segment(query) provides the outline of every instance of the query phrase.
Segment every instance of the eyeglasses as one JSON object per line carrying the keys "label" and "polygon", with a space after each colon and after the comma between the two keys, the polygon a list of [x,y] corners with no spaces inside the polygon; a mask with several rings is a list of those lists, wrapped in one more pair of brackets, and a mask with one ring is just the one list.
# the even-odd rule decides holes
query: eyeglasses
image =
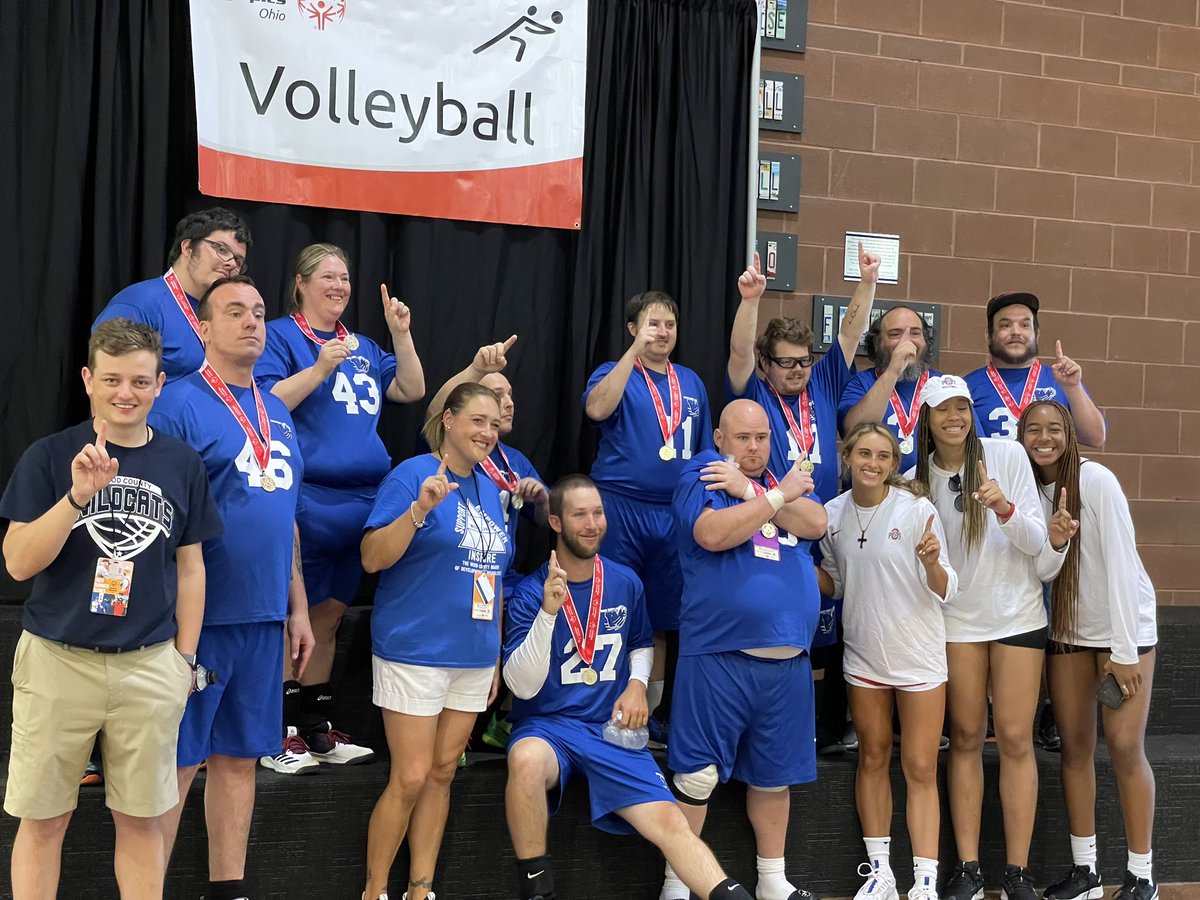
{"label": "eyeglasses", "polygon": [[245,257],[237,254],[231,249],[223,243],[206,238],[202,240],[210,246],[221,261],[225,262],[234,261],[238,268],[238,274],[244,273],[246,261]]}
{"label": "eyeglasses", "polygon": [[774,363],[780,367],[789,370],[794,368],[798,365],[803,368],[808,368],[814,365],[816,359],[811,355],[804,357],[777,357],[766,355],[766,359]]}
{"label": "eyeglasses", "polygon": [[949,478],[948,485],[951,492],[955,494],[954,501],[954,509],[961,514],[964,510],[961,475],[955,474]]}

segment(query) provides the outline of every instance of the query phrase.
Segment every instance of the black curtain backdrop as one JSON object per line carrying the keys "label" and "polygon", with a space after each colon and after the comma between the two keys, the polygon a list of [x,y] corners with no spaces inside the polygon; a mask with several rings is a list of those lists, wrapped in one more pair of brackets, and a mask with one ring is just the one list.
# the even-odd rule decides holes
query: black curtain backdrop
{"label": "black curtain backdrop", "polygon": [[[477,346],[518,333],[508,369],[518,407],[512,442],[526,451],[548,480],[591,466],[594,435],[583,419],[579,398],[591,369],[627,348],[622,305],[635,292],[653,288],[669,291],[683,307],[677,360],[700,371],[719,410],[734,280],[743,266],[748,162],[745,141],[757,7],[751,0],[590,0],[583,227],[580,232],[458,222],[208,198],[198,193],[188,6],[176,0],[45,0],[35,3],[2,0],[0,36],[0,262],[6,283],[2,301],[10,336],[0,360],[1,483],[6,483],[18,457],[31,442],[88,415],[79,375],[93,318],[122,286],[162,273],[175,221],[189,210],[220,204],[245,215],[255,238],[248,265],[274,317],[283,313],[291,260],[311,241],[333,241],[349,251],[355,293],[344,320],[354,329],[386,340],[377,287],[382,280],[413,309],[413,332],[430,391],[469,362]],[[386,408],[381,428],[396,462],[414,452],[424,404]]]}

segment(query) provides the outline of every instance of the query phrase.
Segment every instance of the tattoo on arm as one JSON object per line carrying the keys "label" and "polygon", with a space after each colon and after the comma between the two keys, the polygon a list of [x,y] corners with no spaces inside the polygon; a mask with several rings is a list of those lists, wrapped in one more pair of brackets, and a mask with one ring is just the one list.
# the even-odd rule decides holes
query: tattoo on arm
{"label": "tattoo on arm", "polygon": [[852,325],[859,311],[857,305],[853,304],[848,308],[843,320],[844,324],[848,325]]}
{"label": "tattoo on arm", "polygon": [[294,534],[293,547],[293,576],[300,574],[302,570],[301,563],[301,554],[298,533]]}

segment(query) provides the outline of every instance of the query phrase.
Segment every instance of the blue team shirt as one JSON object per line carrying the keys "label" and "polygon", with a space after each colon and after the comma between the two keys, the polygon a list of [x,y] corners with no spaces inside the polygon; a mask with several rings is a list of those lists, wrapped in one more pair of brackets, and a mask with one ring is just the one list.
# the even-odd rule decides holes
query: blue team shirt
{"label": "blue team shirt", "polygon": [[[387,387],[392,383],[397,367],[396,358],[367,337],[357,335],[359,345],[314,391],[292,410],[305,462],[305,481],[330,487],[375,487],[391,469],[391,458],[378,433],[379,418]],[[255,377],[261,391],[269,391],[276,383],[313,366],[321,347],[307,338],[290,316],[268,322],[266,347],[255,368]],[[314,334],[327,341],[336,337],[336,333],[314,329]]]}
{"label": "blue team shirt", "polygon": [[[520,511],[512,507],[512,495],[505,489],[500,489],[500,497],[505,527],[509,540],[509,550],[504,576],[505,584],[515,587],[521,576],[515,572],[516,554],[516,541],[519,522],[522,515],[533,521],[535,505],[531,503],[525,504]],[[531,461],[520,451],[508,445],[498,442],[496,448],[488,455],[491,460],[503,474],[508,469],[500,452],[502,447],[508,459],[512,474],[519,480],[526,478],[532,478],[545,483]]]}
{"label": "blue team shirt", "polygon": [[[614,704],[626,688],[630,677],[629,651],[653,646],[653,635],[646,610],[642,583],[631,569],[607,558],[602,558],[604,579],[601,611],[592,666],[600,678],[593,686],[584,685],[581,673],[585,665],[576,648],[565,613],[561,609],[555,619],[547,678],[539,692],[529,701],[514,697],[509,720],[515,723],[527,717],[556,715],[593,723],[607,722],[611,716]],[[505,609],[504,661],[521,645],[541,608],[543,587],[548,571],[548,563],[521,581]],[[585,630],[593,585],[591,579],[585,582],[569,582],[568,589],[582,626]]]}
{"label": "blue team shirt", "polygon": [[703,467],[722,458],[714,450],[700,453],[688,464],[676,488],[673,499],[680,562],[684,580],[680,621],[680,655],[691,656],[757,648],[791,646],[809,649],[821,606],[809,542],[779,529],[780,561],[756,558],[752,539],[726,551],[710,552],[695,543],[692,527],[706,507],[719,511],[744,502],[721,491],[707,491],[699,476]]}
{"label": "blue team shirt", "polygon": [[[403,557],[380,574],[371,619],[373,654],[382,659],[406,664],[452,668],[483,668],[495,665],[500,649],[499,622],[472,619],[472,602],[475,572],[494,574],[496,594],[502,594],[502,577],[510,549],[497,487],[477,465],[471,475],[463,476],[447,471],[447,477],[460,486],[427,515],[425,527],[417,530]],[[426,478],[436,473],[441,462],[430,453],[407,459],[390,472],[379,488],[373,508],[364,527],[368,530],[385,527],[408,512]]]}
{"label": "blue team shirt", "polygon": [[[810,426],[814,442],[808,457],[814,464],[815,493],[823,502],[838,495],[839,473],[837,446],[838,430],[838,402],[845,388],[855,373],[854,366],[847,364],[839,346],[835,346],[814,365],[807,389],[811,417]],[[771,451],[768,467],[771,471],[780,475],[789,470],[800,455],[800,449],[776,398],[765,379],[752,374],[742,394],[734,392],[726,372],[725,384],[728,399],[748,398],[760,404],[767,412],[771,433]],[[800,427],[799,395],[787,396],[779,395],[790,408],[796,423]]]}
{"label": "blue team shirt", "polygon": [[[868,392],[875,384],[879,377],[878,371],[873,366],[856,374],[845,387],[838,405],[838,422],[840,429],[847,414]],[[895,389],[907,414],[912,402],[917,381],[899,381]],[[899,471],[904,472],[916,465],[917,451],[916,444],[919,427],[914,427],[912,434],[913,448],[910,453],[903,454]],[[896,414],[889,401],[883,422],[900,440],[899,423]],[[939,377],[942,373],[931,369],[927,371],[930,379]],[[919,421],[919,406],[916,412]]]}
{"label": "blue team shirt", "polygon": [[[249,438],[218,396],[197,372],[165,387],[148,418],[151,425],[182,440],[201,454],[225,529],[223,536],[203,542],[206,573],[205,626],[286,620],[288,605],[288,588],[292,572],[295,512],[303,474],[303,460],[292,419],[283,402],[269,393],[261,394],[271,427],[271,458],[267,470],[277,484],[275,492],[262,491],[260,473]],[[230,385],[230,391],[256,431],[258,420],[252,390]]]}
{"label": "blue team shirt", "polygon": [[[670,502],[674,486],[688,461],[698,452],[713,449],[712,425],[706,390],[699,376],[687,367],[672,364],[680,385],[683,420],[670,438],[676,453],[672,460],[664,461],[659,457],[664,441],[655,408],[645,380],[636,368],[632,371],[617,407],[608,418],[596,424],[601,434],[597,456],[590,473],[597,485],[641,500],[666,504]],[[665,414],[670,417],[670,393],[667,375],[645,368],[660,396]],[[582,397],[585,406],[589,393],[615,366],[616,362],[606,362],[591,375]]]}
{"label": "blue team shirt", "polygon": [[[178,306],[162,276],[129,285],[112,298],[93,323],[92,331],[105,320],[119,317],[128,318],[154,327],[161,334],[163,345],[163,368],[168,383],[196,372],[204,362],[205,356],[204,346]],[[193,310],[197,312],[199,301],[185,294]]]}
{"label": "blue team shirt", "polygon": [[[980,437],[991,437],[1016,439],[1018,418],[1013,416],[989,378],[986,366],[970,372],[964,379],[971,393],[977,432]],[[1054,400],[1071,409],[1064,390],[1054,377],[1051,366],[1042,365],[1031,401]],[[997,371],[1013,399],[1020,404],[1030,366],[1018,368],[998,368]]]}

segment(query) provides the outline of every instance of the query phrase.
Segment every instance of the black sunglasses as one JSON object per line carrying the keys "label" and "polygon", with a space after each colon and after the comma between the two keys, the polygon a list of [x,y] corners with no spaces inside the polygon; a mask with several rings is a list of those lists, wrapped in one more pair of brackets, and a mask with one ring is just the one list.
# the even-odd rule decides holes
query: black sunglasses
{"label": "black sunglasses", "polygon": [[964,510],[964,506],[962,482],[960,474],[955,474],[949,478],[948,483],[950,491],[955,494],[954,501],[954,509],[961,514]]}

